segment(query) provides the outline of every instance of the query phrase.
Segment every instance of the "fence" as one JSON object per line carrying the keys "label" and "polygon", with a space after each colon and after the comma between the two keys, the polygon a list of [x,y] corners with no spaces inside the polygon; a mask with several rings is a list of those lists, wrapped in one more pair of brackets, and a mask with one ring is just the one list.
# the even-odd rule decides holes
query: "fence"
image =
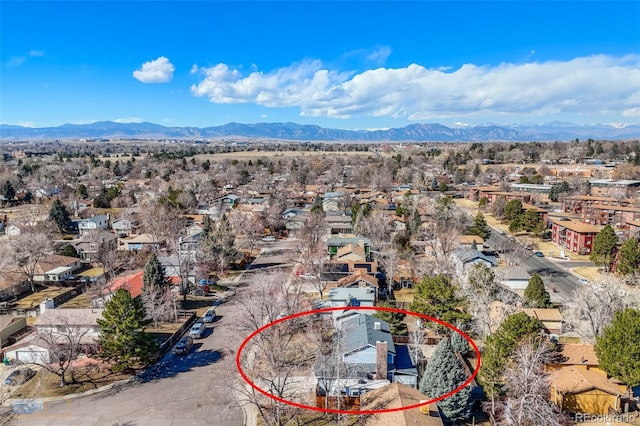
{"label": "fence", "polygon": [[178,311],[178,317],[182,318],[187,317],[186,321],[183,324],[171,337],[161,344],[158,350],[158,358],[162,358],[168,351],[180,338],[185,331],[187,329],[195,322],[196,318],[196,314],[190,311]]}

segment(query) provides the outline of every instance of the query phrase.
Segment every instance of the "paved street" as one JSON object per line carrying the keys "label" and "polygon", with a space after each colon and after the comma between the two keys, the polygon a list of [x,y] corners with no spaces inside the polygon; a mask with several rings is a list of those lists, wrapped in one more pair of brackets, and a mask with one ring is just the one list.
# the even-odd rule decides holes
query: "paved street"
{"label": "paved street", "polygon": [[[522,266],[531,273],[536,273],[540,274],[544,281],[547,288],[552,295],[552,300],[562,301],[566,301],[570,300],[572,291],[579,285],[577,277],[568,270],[579,266],[593,266],[592,262],[582,262],[568,261],[535,256],[532,251],[527,251],[525,256],[522,260]],[[509,238],[509,236],[499,234],[497,229],[493,228],[490,238],[486,242],[492,247],[504,247]],[[554,287],[558,290],[556,293],[551,292]]]}
{"label": "paved street", "polygon": [[235,307],[235,299],[245,286],[249,285],[262,270],[285,266],[289,261],[296,242],[290,241],[280,241],[263,244],[263,253],[237,285],[236,296],[216,308],[218,318],[213,324],[209,324],[204,338],[196,340],[193,348],[188,355],[181,357],[168,353],[159,364],[135,382],[106,392],[62,402],[46,403],[42,413],[19,416],[14,423],[18,425],[125,425],[129,426],[160,425],[198,425],[235,426],[245,424],[244,413],[234,395],[233,387],[239,377],[235,365],[235,355],[239,339],[232,326],[238,322],[239,311]]}

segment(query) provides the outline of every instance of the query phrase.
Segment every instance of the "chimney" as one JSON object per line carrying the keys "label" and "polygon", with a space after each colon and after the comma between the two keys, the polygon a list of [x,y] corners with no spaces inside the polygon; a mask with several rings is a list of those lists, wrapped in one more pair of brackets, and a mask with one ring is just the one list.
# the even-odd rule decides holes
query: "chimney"
{"label": "chimney", "polygon": [[387,380],[387,363],[388,345],[386,341],[376,341],[376,379],[381,380]]}
{"label": "chimney", "polygon": [[54,300],[50,298],[48,298],[46,299],[40,303],[40,314],[42,314],[48,309],[53,309],[54,307]]}
{"label": "chimney", "polygon": [[377,321],[375,322],[374,323],[374,330],[381,330],[381,322]]}

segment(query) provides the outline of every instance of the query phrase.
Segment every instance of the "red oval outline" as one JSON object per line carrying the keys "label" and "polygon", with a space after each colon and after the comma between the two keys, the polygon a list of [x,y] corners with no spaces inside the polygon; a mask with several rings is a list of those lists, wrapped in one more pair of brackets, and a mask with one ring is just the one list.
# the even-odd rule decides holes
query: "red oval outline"
{"label": "red oval outline", "polygon": [[[254,389],[264,395],[279,402],[299,408],[326,413],[354,415],[370,415],[407,410],[416,408],[440,401],[449,397],[458,392],[471,383],[478,374],[481,363],[481,355],[478,347],[470,336],[451,324],[433,317],[415,312],[395,308],[379,307],[331,307],[314,310],[301,312],[287,316],[266,324],[252,333],[245,339],[237,350],[236,359],[236,367],[243,380]],[[395,312],[415,316],[435,322],[461,334],[469,343],[472,347],[476,355],[477,360],[475,369],[469,378],[457,388],[439,397],[425,402],[404,407],[393,408],[377,410],[363,410],[359,411],[347,410],[327,409],[298,403],[281,398],[263,390],[252,382],[245,374],[240,364],[240,357],[245,347],[251,339],[261,332],[279,323],[292,319],[303,316],[335,311],[344,311],[347,310],[367,310]]]}

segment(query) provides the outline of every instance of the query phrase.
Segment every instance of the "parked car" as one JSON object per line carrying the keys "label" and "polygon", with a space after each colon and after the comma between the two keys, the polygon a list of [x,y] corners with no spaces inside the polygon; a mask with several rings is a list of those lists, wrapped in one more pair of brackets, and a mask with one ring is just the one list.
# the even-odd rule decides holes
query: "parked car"
{"label": "parked car", "polygon": [[314,274],[310,273],[306,273],[302,275],[301,274],[301,278],[306,279],[313,279],[317,277]]}
{"label": "parked car", "polygon": [[501,235],[506,235],[506,231],[505,231],[501,229],[497,231],[499,232],[498,233]]}
{"label": "parked car", "polygon": [[277,239],[273,236],[269,235],[262,238],[262,241],[265,242],[275,242],[276,240]]}
{"label": "parked car", "polygon": [[190,336],[194,338],[202,338],[205,331],[205,327],[204,323],[200,322],[196,322],[191,328],[189,333],[189,337]]}
{"label": "parked car", "polygon": [[194,338],[189,335],[181,338],[176,345],[174,349],[174,354],[179,355],[187,354],[191,349],[193,345],[193,339]]}
{"label": "parked car", "polygon": [[5,380],[5,385],[16,386],[21,385],[29,380],[35,376],[36,372],[30,368],[19,368],[10,373]]}
{"label": "parked car", "polygon": [[589,284],[589,280],[588,280],[584,278],[579,278],[578,281],[580,284]]}
{"label": "parked car", "polygon": [[204,322],[206,323],[210,323],[214,321],[216,315],[215,310],[214,308],[210,308],[210,309],[206,311],[203,317]]}
{"label": "parked car", "polygon": [[538,257],[544,257],[544,254],[542,252],[538,251],[534,252],[534,255]]}

